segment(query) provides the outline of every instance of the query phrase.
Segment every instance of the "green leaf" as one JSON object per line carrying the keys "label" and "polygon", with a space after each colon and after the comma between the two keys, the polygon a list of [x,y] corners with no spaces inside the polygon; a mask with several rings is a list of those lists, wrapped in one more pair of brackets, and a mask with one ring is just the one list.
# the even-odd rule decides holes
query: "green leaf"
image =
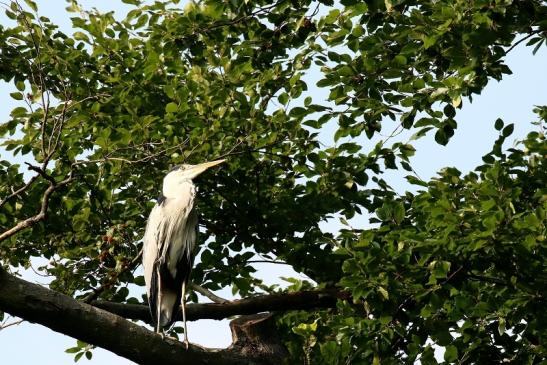
{"label": "green leaf", "polygon": [[165,111],[168,113],[174,113],[178,111],[178,105],[172,101],[165,106]]}
{"label": "green leaf", "polygon": [[38,10],[38,8],[35,2],[31,0],[24,0],[25,3],[35,12],[39,11]]}
{"label": "green leaf", "polygon": [[394,61],[398,64],[402,66],[407,64],[407,58],[405,56],[401,55],[397,55],[396,57],[395,55]]}
{"label": "green leaf", "polygon": [[502,135],[504,137],[508,137],[513,133],[514,129],[514,124],[512,123],[503,128]]}
{"label": "green leaf", "polygon": [[296,334],[306,337],[313,333],[317,330],[317,321],[312,322],[314,323],[302,323],[297,326],[292,328],[292,331]]}
{"label": "green leaf", "polygon": [[389,295],[388,291],[384,288],[382,287],[378,287],[378,290],[379,292],[385,300],[389,300]]}
{"label": "green leaf", "polygon": [[90,41],[88,35],[82,32],[78,31],[73,33],[73,38],[77,40],[87,42],[85,43],[90,43]]}
{"label": "green leaf", "polygon": [[503,128],[504,124],[503,120],[499,118],[495,121],[495,129],[499,131]]}
{"label": "green leaf", "polygon": [[405,209],[403,203],[399,202],[398,202],[394,205],[393,210],[393,217],[397,224],[400,224],[403,220],[405,216]]}
{"label": "green leaf", "polygon": [[143,286],[145,285],[144,276],[140,275],[135,277],[133,283],[139,286]]}
{"label": "green leaf", "polygon": [[417,177],[410,175],[405,176],[405,178],[410,184],[422,186],[426,187],[428,186],[427,182],[426,182],[422,180]]}
{"label": "green leaf", "polygon": [[24,98],[22,93],[20,92],[14,92],[10,93],[10,95],[13,99],[18,100],[23,100],[23,98]]}
{"label": "green leaf", "polygon": [[101,106],[99,102],[94,102],[91,107],[91,112],[96,113],[98,113],[100,110]]}
{"label": "green leaf", "polygon": [[458,361],[458,350],[456,346],[452,345],[447,345],[445,351],[444,356],[444,360],[447,362],[455,362],[457,359]]}
{"label": "green leaf", "polygon": [[501,317],[498,320],[498,332],[500,336],[503,336],[505,332],[506,328],[506,323],[505,318]]}
{"label": "green leaf", "polygon": [[281,104],[286,105],[288,103],[289,97],[287,93],[281,93],[278,98],[278,99]]}
{"label": "green leaf", "polygon": [[10,115],[15,118],[20,117],[26,116],[28,112],[26,108],[24,107],[16,107],[11,111]]}
{"label": "green leaf", "polygon": [[392,209],[390,205],[388,204],[384,204],[383,206],[377,209],[375,213],[381,221],[388,221],[390,218],[392,213]]}
{"label": "green leaf", "polygon": [[497,204],[495,200],[494,199],[491,199],[481,202],[481,210],[486,211],[490,210],[496,206]]}
{"label": "green leaf", "polygon": [[289,113],[290,116],[296,118],[301,118],[307,114],[307,110],[305,108],[301,107],[295,107],[294,109],[293,107]]}
{"label": "green leaf", "polygon": [[445,129],[443,128],[439,129],[438,129],[435,135],[435,140],[438,144],[443,145],[443,146],[447,144],[449,140],[449,136],[447,134]]}
{"label": "green leaf", "polygon": [[423,45],[425,49],[431,48],[437,41],[437,38],[434,36],[428,36],[424,38]]}

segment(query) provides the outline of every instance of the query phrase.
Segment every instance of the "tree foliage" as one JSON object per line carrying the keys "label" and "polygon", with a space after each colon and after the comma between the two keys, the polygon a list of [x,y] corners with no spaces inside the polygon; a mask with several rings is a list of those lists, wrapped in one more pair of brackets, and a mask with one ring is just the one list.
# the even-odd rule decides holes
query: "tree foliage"
{"label": "tree foliage", "polygon": [[[156,1],[152,4],[124,0],[135,7],[120,21],[113,14],[81,9],[75,0],[68,3],[75,33],[65,35],[30,2],[11,2],[5,12],[14,24],[0,26],[0,78],[16,87],[11,97],[20,103],[0,126],[1,143],[7,152],[0,162],[0,256],[4,265],[29,267],[32,256],[50,260],[41,270],[53,277],[50,288],[87,302],[96,299],[135,304],[144,300],[130,296],[128,284],[143,285],[142,277],[134,275],[146,217],[159,190],[162,176],[171,165],[227,157],[227,166],[200,180],[201,252],[191,280],[212,291],[227,287],[243,297],[278,291],[253,276],[252,258],[256,255],[285,262],[313,280],[293,283],[287,290],[335,288],[348,293],[333,309],[286,312],[277,316],[279,333],[294,358],[314,363],[435,363],[433,344],[445,348],[446,363],[501,362],[538,363],[546,359],[546,241],[545,139],[543,132],[531,132],[520,145],[507,150],[502,144],[514,128],[496,120],[499,138],[476,171],[465,174],[448,167],[427,183],[412,174],[413,139],[432,138],[444,146],[457,128],[457,111],[491,81],[512,73],[503,60],[516,44],[526,41],[535,54],[547,36],[547,5],[542,1],[353,1],[305,0],[201,2]],[[398,195],[381,176],[386,169],[403,169],[420,191]],[[328,233],[320,223],[334,216],[346,221],[360,214],[369,215],[372,225],[342,229],[338,234]],[[410,141],[395,141],[394,133],[406,129],[415,134]],[[537,107],[539,130],[546,121],[546,107]],[[336,144],[322,143],[325,134]],[[327,101],[317,94],[325,90]]]}

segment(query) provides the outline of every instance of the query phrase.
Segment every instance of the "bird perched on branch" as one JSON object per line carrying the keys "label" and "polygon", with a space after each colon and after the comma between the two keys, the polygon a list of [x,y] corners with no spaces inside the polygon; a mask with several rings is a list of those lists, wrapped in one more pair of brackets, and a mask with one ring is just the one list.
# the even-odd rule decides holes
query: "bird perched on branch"
{"label": "bird perched on branch", "polygon": [[188,349],[188,340],[186,323],[185,294],[194,258],[193,250],[196,243],[198,227],[198,219],[195,207],[196,189],[192,179],[211,167],[226,161],[224,159],[195,165],[186,164],[175,167],[164,177],[162,194],[151,212],[148,220],[143,240],[143,262],[146,286],[150,310],[155,323],[155,329],[157,333],[173,324],[179,303],[182,309],[184,327],[184,342]]}

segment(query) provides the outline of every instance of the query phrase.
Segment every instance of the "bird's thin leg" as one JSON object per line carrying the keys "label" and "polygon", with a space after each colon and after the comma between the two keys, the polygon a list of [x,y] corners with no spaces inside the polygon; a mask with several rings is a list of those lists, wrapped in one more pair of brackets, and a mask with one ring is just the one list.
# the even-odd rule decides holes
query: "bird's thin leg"
{"label": "bird's thin leg", "polygon": [[157,285],[158,289],[157,294],[157,299],[156,316],[157,314],[156,321],[156,333],[160,333],[160,327],[161,309],[162,295],[161,280],[158,266],[156,269],[157,275]]}
{"label": "bird's thin leg", "polygon": [[181,303],[183,319],[184,329],[184,343],[186,347],[187,350],[189,346],[189,343],[187,333],[186,313],[185,306],[185,297],[186,285],[186,281],[183,281],[182,288],[182,292]]}

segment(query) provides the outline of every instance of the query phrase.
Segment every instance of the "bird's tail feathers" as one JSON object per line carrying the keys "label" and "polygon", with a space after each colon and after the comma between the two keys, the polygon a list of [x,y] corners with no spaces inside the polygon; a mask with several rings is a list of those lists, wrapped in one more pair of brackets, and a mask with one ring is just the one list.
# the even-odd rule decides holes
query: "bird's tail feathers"
{"label": "bird's tail feathers", "polygon": [[[171,290],[163,283],[160,290],[157,270],[152,270],[150,284],[150,289],[148,292],[149,307],[155,328],[158,322],[158,316],[159,314],[159,323],[161,328],[165,328],[171,325],[174,321],[175,314],[174,311],[178,306],[179,297],[177,292]],[[158,304],[160,307],[160,311],[158,312]]]}
{"label": "bird's tail feathers", "polygon": [[173,309],[179,307],[175,304],[177,304],[177,293],[171,292],[167,290],[163,290],[160,311],[160,326],[164,328],[171,325],[174,320],[174,316]]}

